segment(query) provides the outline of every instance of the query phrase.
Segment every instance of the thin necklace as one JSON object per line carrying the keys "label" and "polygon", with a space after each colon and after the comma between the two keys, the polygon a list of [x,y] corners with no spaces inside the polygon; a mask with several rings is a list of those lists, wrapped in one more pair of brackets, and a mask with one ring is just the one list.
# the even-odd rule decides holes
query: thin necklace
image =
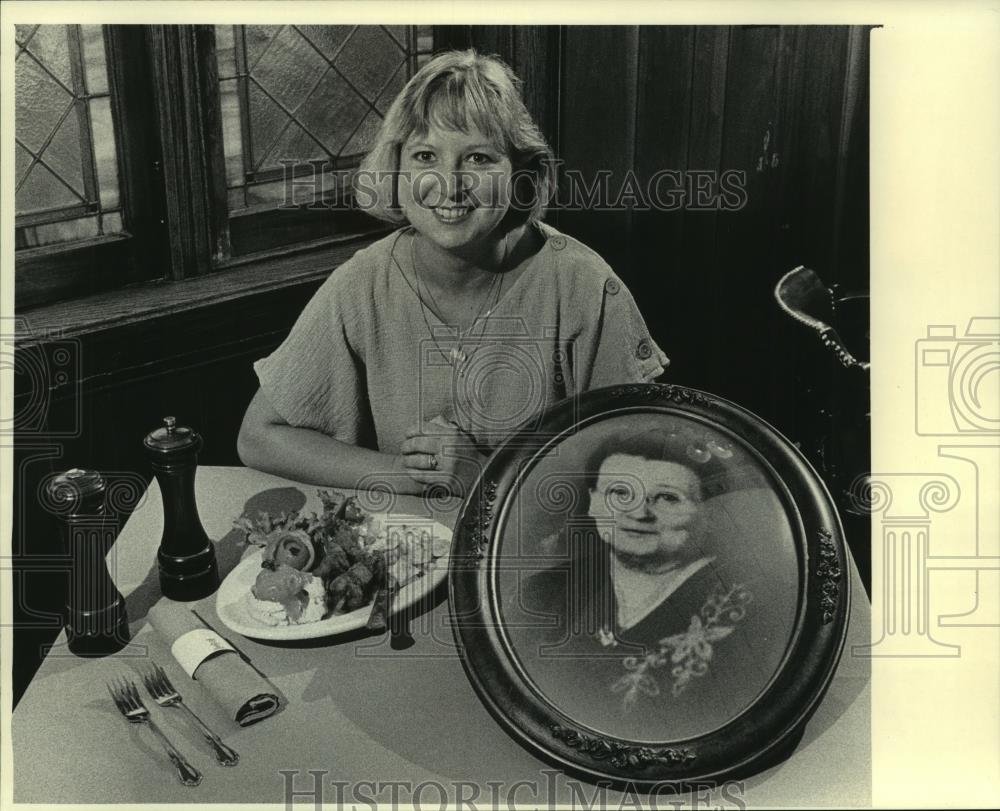
{"label": "thin necklace", "polygon": [[[477,310],[475,317],[466,330],[459,330],[456,326],[456,334],[461,335],[468,334],[474,324],[483,313],[486,303],[495,292],[498,282],[502,283],[502,274],[494,273],[487,290]],[[410,257],[418,289],[418,297],[426,307],[419,289],[421,286],[419,270],[416,262],[415,251],[415,239],[411,239],[410,246]],[[426,291],[435,315],[442,311],[431,289],[427,286]]]}
{"label": "thin necklace", "polygon": [[[415,235],[410,242],[410,258],[416,282],[416,290],[421,309],[421,314],[429,334],[438,350],[460,374],[464,375],[463,366],[474,351],[466,354],[464,340],[471,332],[480,318],[485,318],[480,338],[485,331],[488,321],[499,300],[503,282],[503,272],[497,271],[469,327],[464,331],[456,328],[458,343],[449,352],[445,351],[438,341],[434,331],[428,320],[426,311],[430,309],[424,300],[421,290],[420,275],[415,256]],[[427,292],[437,311],[440,309],[429,288]],[[507,238],[505,234],[504,247],[504,254],[501,264],[507,259]],[[492,296],[494,302],[488,310],[483,311]]]}

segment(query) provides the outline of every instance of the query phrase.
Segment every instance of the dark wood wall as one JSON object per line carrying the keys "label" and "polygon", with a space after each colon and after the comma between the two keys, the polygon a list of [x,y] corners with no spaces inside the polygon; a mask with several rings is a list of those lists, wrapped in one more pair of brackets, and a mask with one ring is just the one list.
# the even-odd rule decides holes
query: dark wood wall
{"label": "dark wood wall", "polygon": [[[755,411],[799,443],[818,465],[831,439],[831,416],[817,413],[838,386],[838,370],[799,327],[781,318],[771,293],[780,275],[802,263],[845,290],[868,290],[868,39],[866,30],[840,27],[439,27],[434,33],[440,46],[471,46],[506,57],[524,81],[528,104],[565,165],[587,178],[608,169],[613,190],[631,171],[642,186],[659,170],[736,170],[746,173],[746,205],[739,210],[559,210],[551,218],[557,226],[599,250],[630,287],[655,337],[673,361],[666,380],[712,391]],[[92,467],[114,475],[150,478],[141,440],[168,413],[205,435],[204,465],[238,464],[234,443],[242,413],[257,385],[250,364],[278,345],[318,282],[261,295],[249,295],[79,336],[67,345],[74,354],[70,379],[39,395],[23,355],[16,381],[16,410],[41,397],[47,410],[46,428],[23,425],[16,438],[14,536],[16,652],[14,667],[15,701],[37,667],[39,649],[56,636],[67,575],[54,519],[41,508],[36,492],[48,474],[74,466]],[[854,555],[865,564],[867,536],[862,526]],[[39,361],[55,370],[51,356]]]}
{"label": "dark wood wall", "polygon": [[[451,44],[498,53],[535,80],[528,102],[565,166],[592,180],[601,171],[609,171],[612,202],[631,172],[643,190],[661,170],[743,172],[747,202],[738,210],[677,209],[560,210],[553,218],[560,228],[584,241],[601,253],[629,285],[658,341],[672,359],[669,379],[729,396],[778,424],[794,425],[794,398],[788,398],[788,381],[796,360],[788,345],[800,333],[780,316],[771,291],[782,274],[801,264],[815,269],[826,283],[844,290],[868,290],[868,32],[862,28],[811,26],[592,27],[570,26],[557,29],[448,29]],[[544,53],[546,69],[537,76],[530,67]]]}

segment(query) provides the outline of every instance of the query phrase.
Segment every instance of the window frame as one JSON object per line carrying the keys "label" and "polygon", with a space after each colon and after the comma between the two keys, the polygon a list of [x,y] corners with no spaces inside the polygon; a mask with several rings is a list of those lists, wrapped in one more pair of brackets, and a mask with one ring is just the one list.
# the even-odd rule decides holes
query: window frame
{"label": "window frame", "polygon": [[[150,31],[161,119],[166,123],[163,139],[175,171],[167,180],[167,206],[178,226],[171,234],[171,266],[177,279],[245,266],[278,258],[327,251],[345,243],[380,236],[391,227],[357,211],[308,206],[281,208],[230,218],[225,163],[221,102],[215,46],[215,25],[191,25],[187,26],[150,26]],[[293,232],[298,237],[280,244],[269,237],[276,232]],[[188,153],[183,156],[170,151],[178,146]]]}
{"label": "window frame", "polygon": [[20,310],[62,299],[86,295],[90,292],[160,278],[164,275],[162,241],[160,179],[157,175],[157,141],[149,91],[149,75],[143,32],[139,26],[104,26],[112,116],[118,137],[118,172],[123,228],[121,233],[64,243],[23,249],[15,253],[15,285],[16,307]]}
{"label": "window frame", "polygon": [[[215,288],[233,296],[232,270],[247,273],[247,295],[290,284],[310,283],[326,275],[357,248],[389,232],[392,226],[359,212],[304,206],[230,218],[229,214],[214,25],[110,25],[104,25],[112,111],[119,138],[119,181],[124,230],[121,234],[76,242],[21,250],[15,253],[15,308],[20,313],[28,310],[35,320],[51,324],[59,321],[71,333],[89,333],[110,325],[212,303]],[[558,26],[480,28],[476,26],[433,25],[432,54],[444,49],[472,47],[498,54],[516,68],[536,74],[558,50]],[[538,75],[538,86],[526,102],[539,122],[550,123],[558,96],[558,71],[545,70]],[[233,251],[235,220],[259,240],[246,252]],[[268,230],[294,232],[296,241],[286,244],[265,244]],[[164,283],[205,279],[194,286]],[[227,275],[214,282],[208,276]]]}
{"label": "window frame", "polygon": [[[124,228],[121,234],[21,250],[15,253],[15,291],[17,311],[50,305],[65,311],[69,300],[114,295],[120,288],[136,294],[135,284],[185,280],[239,268],[254,268],[280,277],[280,267],[323,266],[325,256],[339,256],[343,244],[384,235],[391,227],[360,212],[307,207],[282,208],[230,219],[223,147],[222,117],[213,25],[105,25],[108,52],[109,92],[119,143],[119,180]],[[238,223],[245,250],[233,251],[233,220]],[[270,234],[291,232],[294,238],[281,245],[267,239]]]}

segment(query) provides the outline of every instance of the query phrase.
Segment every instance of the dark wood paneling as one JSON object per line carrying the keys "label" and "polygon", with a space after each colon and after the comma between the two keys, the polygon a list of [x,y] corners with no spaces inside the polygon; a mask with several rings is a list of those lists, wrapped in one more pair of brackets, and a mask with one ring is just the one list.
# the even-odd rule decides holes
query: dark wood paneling
{"label": "dark wood paneling", "polygon": [[844,94],[844,103],[839,143],[837,209],[838,223],[836,260],[837,276],[842,292],[863,291],[869,287],[869,170],[867,157],[869,153],[870,58],[868,45],[870,29],[859,27],[849,31],[846,56],[847,66]]}
{"label": "dark wood paneling", "polygon": [[[776,73],[779,31],[777,26],[734,27],[731,31],[720,170],[734,170],[746,173],[746,205],[738,211],[719,211],[717,218],[714,296],[710,300],[713,335],[711,356],[707,359],[713,391],[734,399],[769,420],[775,420],[774,400],[788,395],[773,384],[782,356],[768,341],[768,321],[779,319],[771,293],[781,273],[770,265],[771,213],[774,202],[769,196],[770,154],[777,114]],[[773,317],[761,316],[772,311]]]}
{"label": "dark wood paneling", "polygon": [[459,50],[473,47],[471,26],[455,25],[434,25],[432,32],[434,53],[455,49]]}
{"label": "dark wood paneling", "polygon": [[556,154],[560,154],[559,137],[559,112],[558,108],[561,67],[561,29],[557,26],[515,26],[513,30],[513,51],[512,66],[522,83],[522,89],[525,105]]}
{"label": "dark wood paneling", "polygon": [[18,309],[30,307],[51,301],[86,295],[119,285],[128,274],[129,255],[133,249],[131,233],[75,243],[69,250],[64,245],[28,250],[17,254],[15,260],[15,305]]}
{"label": "dark wood paneling", "polygon": [[669,294],[671,318],[666,322],[653,316],[651,327],[656,338],[664,343],[672,361],[669,378],[681,383],[721,393],[713,376],[710,355],[713,344],[724,281],[720,278],[716,259],[718,247],[717,234],[719,214],[716,210],[692,206],[689,193],[699,171],[718,172],[722,167],[723,127],[727,98],[726,79],[729,61],[730,31],[726,26],[694,28],[688,97],[690,109],[687,131],[687,155],[683,166],[686,181],[684,207],[680,213],[682,237],[678,252],[664,257],[672,282]]}
{"label": "dark wood paneling", "polygon": [[777,116],[768,177],[769,194],[776,203],[772,208],[773,217],[771,227],[775,238],[772,244],[772,262],[777,266],[791,269],[801,257],[801,214],[798,198],[792,203],[801,170],[801,161],[803,134],[802,99],[807,58],[807,30],[801,27],[781,28],[776,79],[779,85]]}
{"label": "dark wood paneling", "polygon": [[434,51],[474,49],[481,53],[495,55],[509,64],[514,62],[514,26],[494,26],[440,25],[433,28]]}
{"label": "dark wood paneling", "polygon": [[[657,341],[672,360],[671,379],[680,381],[684,374],[685,345],[692,339],[691,307],[677,294],[678,289],[694,283],[696,279],[683,260],[686,226],[690,217],[686,214],[680,197],[684,174],[688,169],[693,110],[692,100],[696,30],[691,27],[651,27],[640,29],[639,36],[635,163],[636,176],[647,197],[648,209],[634,211],[632,217],[631,290],[644,312],[655,313],[650,319]],[[659,200],[666,202],[668,210],[661,208]],[[676,173],[667,177],[664,172]]]}
{"label": "dark wood paneling", "polygon": [[235,216],[227,222],[233,254],[237,256],[258,255],[262,252],[284,247],[363,235],[385,230],[385,225],[359,210],[349,208],[347,204],[331,204],[327,207],[318,204],[315,208],[303,207],[273,209],[253,214]]}
{"label": "dark wood paneling", "polygon": [[[560,119],[561,156],[566,172],[580,172],[577,189],[606,183],[607,191],[598,194],[599,205],[612,205],[634,165],[639,28],[632,26],[599,27],[570,26],[564,31]],[[568,206],[559,210],[559,226],[595,249],[630,283],[631,212],[580,207],[571,199]],[[572,189],[568,180],[562,185],[565,193]],[[566,199],[566,194],[560,194],[560,204]]]}
{"label": "dark wood paneling", "polygon": [[509,64],[514,64],[514,26],[474,26],[472,30],[472,46],[482,53],[499,56],[503,60]]}
{"label": "dark wood paneling", "polygon": [[835,252],[837,213],[836,181],[839,159],[846,65],[847,32],[845,28],[818,27],[807,30],[805,50],[808,56],[803,74],[802,117],[799,163],[799,209],[802,214],[801,227],[801,263],[810,266],[830,282],[836,280]]}

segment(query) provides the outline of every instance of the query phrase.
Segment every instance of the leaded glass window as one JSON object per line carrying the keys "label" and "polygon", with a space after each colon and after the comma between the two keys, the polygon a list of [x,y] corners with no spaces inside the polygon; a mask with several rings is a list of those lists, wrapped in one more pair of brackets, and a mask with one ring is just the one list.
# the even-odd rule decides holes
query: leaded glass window
{"label": "leaded glass window", "polygon": [[[286,172],[315,175],[318,170],[329,175],[331,183],[313,185],[336,194],[338,175],[356,166],[371,143],[390,103],[419,65],[429,58],[432,45],[431,26],[221,26],[216,26],[216,45],[230,214],[273,208],[292,201],[286,200]],[[295,204],[315,202],[296,198]]]}
{"label": "leaded glass window", "polygon": [[123,229],[118,170],[118,153],[109,88],[104,30],[98,25],[17,25],[16,29],[15,82],[15,167],[16,247],[27,248],[118,233]]}

